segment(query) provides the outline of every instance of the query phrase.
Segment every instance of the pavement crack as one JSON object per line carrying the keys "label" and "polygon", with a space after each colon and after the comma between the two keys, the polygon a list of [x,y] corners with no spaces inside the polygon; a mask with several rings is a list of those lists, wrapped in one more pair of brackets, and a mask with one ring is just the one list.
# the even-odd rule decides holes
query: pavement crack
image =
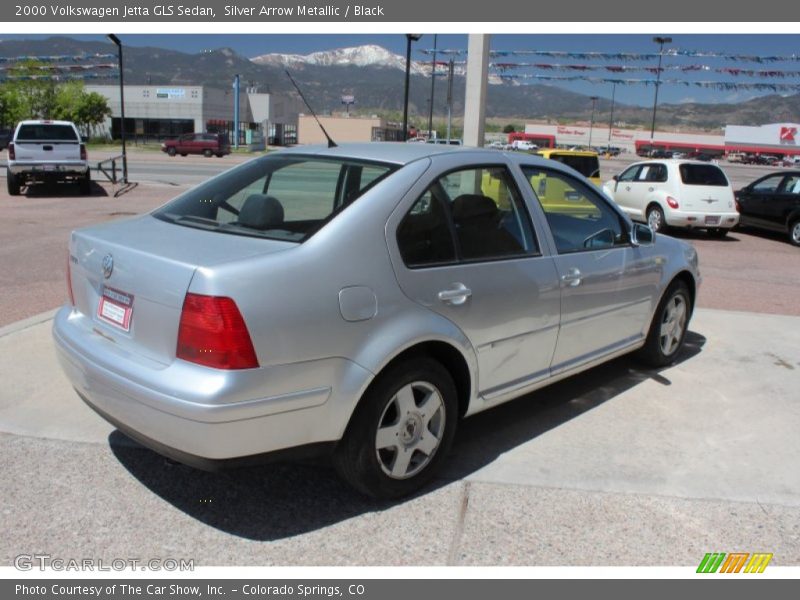
{"label": "pavement crack", "polygon": [[448,555],[447,564],[451,566],[457,565],[459,561],[458,556],[463,535],[465,520],[469,505],[470,486],[470,482],[465,482],[455,528]]}

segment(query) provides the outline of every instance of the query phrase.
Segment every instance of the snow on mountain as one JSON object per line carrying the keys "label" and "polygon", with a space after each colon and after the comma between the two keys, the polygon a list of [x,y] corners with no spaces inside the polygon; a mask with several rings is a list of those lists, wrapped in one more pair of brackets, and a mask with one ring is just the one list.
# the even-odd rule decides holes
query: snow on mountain
{"label": "snow on mountain", "polygon": [[[273,53],[257,56],[249,59],[257,64],[289,67],[297,67],[306,64],[322,66],[379,66],[405,70],[405,57],[393,53],[379,45],[365,45],[361,46],[314,52],[306,55]],[[430,63],[411,60],[411,74],[430,76]]]}

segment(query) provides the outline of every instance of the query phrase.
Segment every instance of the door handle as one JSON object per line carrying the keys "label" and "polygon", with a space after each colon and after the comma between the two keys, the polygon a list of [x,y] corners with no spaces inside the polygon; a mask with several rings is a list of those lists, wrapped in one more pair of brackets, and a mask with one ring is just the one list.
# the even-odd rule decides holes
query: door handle
{"label": "door handle", "polygon": [[561,281],[566,284],[570,287],[577,287],[579,284],[580,286],[582,274],[578,268],[572,267],[565,274],[561,276]]}
{"label": "door handle", "polygon": [[464,304],[472,294],[471,290],[461,283],[455,283],[451,289],[440,291],[437,295],[439,300],[445,303],[458,306]]}

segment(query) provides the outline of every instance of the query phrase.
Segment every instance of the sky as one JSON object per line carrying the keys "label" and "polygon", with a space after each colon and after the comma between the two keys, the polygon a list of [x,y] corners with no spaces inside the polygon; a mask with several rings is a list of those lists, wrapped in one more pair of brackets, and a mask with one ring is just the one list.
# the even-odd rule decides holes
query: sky
{"label": "sky", "polygon": [[[664,66],[700,65],[712,69],[703,72],[665,71],[662,78],[690,81],[710,81],[800,84],[800,35],[672,34],[665,32],[673,41],[664,47],[685,50],[759,56],[786,56],[798,54],[798,61],[752,63],[707,57],[664,57]],[[171,34],[128,34],[120,36],[124,44],[135,46],[154,46],[192,53],[228,46],[246,57],[275,52],[304,54],[316,51],[367,44],[381,45],[398,54],[404,55],[406,41],[404,35],[370,34],[324,35],[316,34],[221,34],[217,35]],[[497,51],[543,50],[548,51],[626,53],[653,53],[659,50],[651,35],[633,34],[627,35],[560,34],[556,35],[492,35],[491,49]],[[659,90],[659,102],[673,103],[688,102],[739,102],[775,91],[721,90],[664,83]],[[597,65],[655,66],[655,61],[596,60],[534,56],[507,56],[493,60],[508,62]],[[617,85],[614,90],[616,101],[629,104],[647,105],[653,102],[654,85]],[[533,81],[528,81],[556,85],[576,92],[610,99],[613,85],[609,83]],[[588,77],[606,79],[651,79],[655,76],[645,71],[616,73],[599,70],[583,73]],[[794,72],[790,77],[741,76],[714,72],[714,68],[737,68],[750,70]],[[465,50],[467,46],[467,35],[446,34],[437,36],[437,48]],[[426,34],[414,46],[412,57],[416,60],[431,60],[418,50],[433,48],[434,34]],[[582,75],[573,71],[528,69],[519,73],[559,76]],[[1,39],[37,39],[50,37],[45,35],[4,35]],[[74,38],[97,41],[106,41],[103,35],[69,35]],[[795,92],[777,91],[785,95]]]}

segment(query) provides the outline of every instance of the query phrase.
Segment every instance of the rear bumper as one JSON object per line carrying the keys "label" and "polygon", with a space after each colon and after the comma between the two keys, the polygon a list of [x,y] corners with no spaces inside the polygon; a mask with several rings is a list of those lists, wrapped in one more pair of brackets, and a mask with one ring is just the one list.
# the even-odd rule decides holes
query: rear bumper
{"label": "rear bumper", "polygon": [[29,178],[72,177],[83,177],[88,173],[89,169],[88,164],[84,162],[46,163],[21,163],[17,162],[8,166],[9,171],[16,176],[23,176]]}
{"label": "rear bumper", "polygon": [[130,436],[156,451],[191,465],[206,468],[229,461],[246,462],[266,453],[339,440],[357,399],[357,392],[371,379],[371,374],[351,361],[335,358],[242,371],[219,371],[176,360],[170,365],[146,365],[121,353],[107,340],[87,326],[85,317],[65,307],[58,312],[54,321],[53,332],[58,359],[70,382],[86,403],[107,420]]}
{"label": "rear bumper", "polygon": [[[673,210],[665,215],[666,224],[673,227],[696,228],[720,228],[729,229],[735,227],[739,221],[739,213],[735,212],[699,212],[679,211]],[[707,222],[707,218],[716,219],[716,222]]]}

